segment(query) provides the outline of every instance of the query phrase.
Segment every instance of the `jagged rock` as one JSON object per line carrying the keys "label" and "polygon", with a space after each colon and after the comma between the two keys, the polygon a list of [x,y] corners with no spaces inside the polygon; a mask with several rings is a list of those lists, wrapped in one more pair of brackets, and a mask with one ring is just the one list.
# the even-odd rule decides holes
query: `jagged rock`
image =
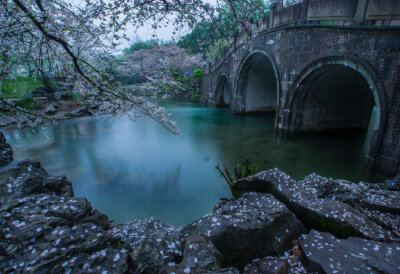
{"label": "jagged rock", "polygon": [[125,245],[124,248],[130,251],[132,251],[143,242],[145,238],[146,238],[155,231],[161,231],[165,233],[179,233],[180,229],[170,225],[156,218],[152,217],[144,220],[135,219],[130,221],[125,224],[118,224],[113,226],[109,233],[115,237],[123,239]]}
{"label": "jagged rock", "polygon": [[13,161],[13,151],[11,147],[6,141],[6,139],[3,133],[1,131],[0,133],[0,165],[5,165]]}
{"label": "jagged rock", "polygon": [[182,262],[178,264],[171,263],[167,266],[161,269],[160,273],[166,273],[164,274],[175,273],[201,273],[221,269],[222,255],[216,248],[212,242],[207,238],[201,235],[195,235],[187,238],[183,254]]}
{"label": "jagged rock", "polygon": [[252,263],[249,267],[245,268],[244,274],[248,274],[264,273],[273,274],[288,274],[290,269],[289,264],[287,260],[283,259],[265,258],[267,259],[258,260]]}
{"label": "jagged rock", "polygon": [[288,210],[285,206],[271,195],[256,193],[247,193],[238,199],[219,204],[212,213],[183,228],[183,233],[188,236],[193,235],[204,235],[209,238],[223,255],[223,266],[232,266],[241,267],[250,261],[255,258],[278,254],[289,249],[295,239],[305,231],[303,226],[293,213]]}
{"label": "jagged rock", "polygon": [[397,175],[397,176],[392,179],[388,180],[385,181],[385,185],[389,190],[394,191],[400,191],[400,174]]}
{"label": "jagged rock", "polygon": [[135,248],[132,255],[135,273],[158,273],[162,267],[178,263],[182,260],[182,249],[183,251],[182,239],[179,233],[171,233],[163,231],[154,231],[153,229],[152,233],[147,236],[140,245]]}
{"label": "jagged rock", "polygon": [[54,103],[53,103],[49,105],[48,105],[45,110],[45,113],[51,115],[55,114],[56,113],[57,113],[59,107],[58,104]]}
{"label": "jagged rock", "polygon": [[110,225],[107,216],[93,209],[86,198],[74,198],[71,183],[63,176],[50,176],[40,166],[39,162],[23,161],[15,168],[0,173],[0,243],[0,272],[4,273],[13,272],[23,272],[56,273],[99,272],[106,271],[122,273],[129,270],[131,261],[130,256],[122,246],[120,240],[107,232]]}
{"label": "jagged rock", "polygon": [[48,92],[48,88],[46,86],[43,86],[39,87],[31,91],[32,96],[35,97],[46,97],[46,96]]}
{"label": "jagged rock", "polygon": [[308,235],[304,235],[298,242],[302,252],[302,260],[309,272],[328,273],[388,273],[400,273],[400,243],[385,243],[357,238],[351,237],[345,240],[337,239],[332,234],[312,230]]}
{"label": "jagged rock", "polygon": [[70,115],[72,117],[77,117],[75,118],[79,117],[90,116],[92,115],[92,112],[88,109],[90,108],[84,107],[82,108],[81,108],[77,110],[71,112]]}
{"label": "jagged rock", "polygon": [[348,204],[356,208],[365,208],[373,210],[378,210],[395,214],[400,214],[400,192],[394,191],[389,191],[384,189],[383,185],[376,185],[364,183],[357,184],[344,180],[334,180],[331,178],[326,178],[313,173],[305,178],[303,181],[299,182],[306,190],[311,191],[319,198],[335,199]]}
{"label": "jagged rock", "polygon": [[[244,184],[248,184],[264,182],[267,184],[267,188],[273,195],[287,206],[307,227],[330,232],[340,237],[357,236],[381,241],[391,239],[391,235],[380,226],[356,209],[350,206],[351,202],[346,203],[325,195],[324,198],[319,198],[317,189],[313,187],[308,187],[304,180],[300,183],[294,180],[288,175],[278,169],[272,169],[250,177],[239,180],[237,183]],[[351,201],[352,197],[343,196],[343,200]]]}

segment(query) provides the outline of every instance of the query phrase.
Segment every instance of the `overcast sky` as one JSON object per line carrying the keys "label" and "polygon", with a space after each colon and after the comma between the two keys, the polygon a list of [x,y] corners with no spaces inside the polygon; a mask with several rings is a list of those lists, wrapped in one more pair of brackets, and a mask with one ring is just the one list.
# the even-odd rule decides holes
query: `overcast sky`
{"label": "overcast sky", "polygon": [[[156,38],[165,41],[171,41],[174,37],[173,33],[175,28],[171,25],[154,30],[151,26],[151,22],[148,24],[136,30],[136,27],[131,24],[127,25],[126,35],[132,40],[134,40],[138,38],[143,41],[152,39]],[[189,32],[189,28],[180,29],[175,38],[180,35],[184,35]],[[129,46],[133,41],[125,41],[119,47],[120,50]],[[206,2],[211,4],[215,4],[217,0],[203,0]],[[152,36],[155,35],[155,37]]]}

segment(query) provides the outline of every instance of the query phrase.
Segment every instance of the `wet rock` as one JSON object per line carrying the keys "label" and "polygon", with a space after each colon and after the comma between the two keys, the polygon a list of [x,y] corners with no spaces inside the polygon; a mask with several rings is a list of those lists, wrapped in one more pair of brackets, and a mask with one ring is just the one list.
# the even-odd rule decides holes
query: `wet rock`
{"label": "wet rock", "polygon": [[[313,187],[308,187],[304,180],[300,183],[294,180],[288,175],[278,169],[272,169],[244,179],[239,180],[240,184],[246,182],[250,184],[256,181],[262,181],[269,184],[270,191],[273,195],[287,206],[307,227],[330,232],[340,237],[357,236],[377,240],[387,240],[391,238],[387,231],[356,209],[346,203],[336,199],[327,197],[321,198],[318,195],[318,190]],[[346,197],[347,201],[353,197]]]}
{"label": "wet rock", "polygon": [[216,248],[212,242],[207,238],[201,235],[187,237],[186,241],[182,260],[179,264],[171,263],[160,271],[160,273],[201,273],[209,271],[217,270],[221,268],[222,256],[220,252]]}
{"label": "wet rock", "polygon": [[71,112],[70,115],[72,117],[78,118],[79,117],[91,116],[92,114],[92,113],[88,107],[85,107],[81,108],[77,110]]}
{"label": "wet rock", "polygon": [[249,274],[258,273],[279,274],[285,274],[289,273],[289,268],[290,270],[289,264],[287,260],[283,259],[265,258],[267,259],[258,260],[254,262],[250,265],[246,267],[244,273]]}
{"label": "wet rock", "polygon": [[400,191],[400,174],[397,175],[397,176],[392,179],[388,180],[385,181],[385,185],[389,190],[394,191]]}
{"label": "wet rock", "polygon": [[35,97],[46,97],[49,92],[48,87],[44,86],[40,86],[42,87],[39,87],[31,91],[32,96]]}
{"label": "wet rock", "polygon": [[269,255],[275,255],[289,249],[295,239],[305,231],[303,226],[293,213],[288,210],[285,206],[271,195],[256,193],[247,193],[238,199],[219,204],[212,213],[183,228],[183,233],[188,236],[193,235],[203,235],[209,238],[223,255],[223,266],[232,266],[241,267],[250,261],[254,258],[263,257]]}
{"label": "wet rock", "polygon": [[64,176],[49,176],[45,170],[41,168],[39,162],[26,160],[18,164],[17,168],[10,169],[0,173],[0,202],[7,200],[18,199],[26,197],[35,194],[43,193],[52,194],[65,197],[72,197],[74,196],[71,182]]}
{"label": "wet rock", "polygon": [[11,147],[6,141],[6,139],[3,133],[1,131],[0,133],[0,165],[5,165],[13,161],[13,151]]}
{"label": "wet rock", "polygon": [[54,103],[53,103],[49,105],[48,105],[45,110],[45,113],[49,115],[53,115],[53,114],[57,113],[59,107],[58,104]]}
{"label": "wet rock", "polygon": [[109,223],[107,216],[93,209],[86,198],[74,198],[71,184],[64,176],[57,177],[48,175],[45,170],[40,167],[40,163],[32,161],[23,161],[15,168],[0,173],[0,243],[0,273],[17,272],[60,273],[99,272],[106,271],[122,273],[128,271],[131,267],[131,260],[130,256],[119,239],[108,233]]}
{"label": "wet rock", "polygon": [[135,248],[132,255],[135,273],[158,273],[160,269],[169,264],[174,265],[181,262],[183,246],[182,239],[179,234],[162,231],[152,231],[152,233],[147,236],[140,245]]}
{"label": "wet rock", "polygon": [[358,238],[351,237],[345,240],[338,239],[330,234],[313,230],[298,241],[302,252],[302,259],[309,272],[328,273],[400,273],[400,243],[385,243]]}
{"label": "wet rock", "polygon": [[330,178],[323,177],[316,174],[311,174],[302,181],[300,183],[306,190],[311,191],[319,198],[335,199],[348,204],[356,208],[367,208],[373,210],[378,210],[395,214],[400,214],[400,192],[385,190],[382,184],[378,185],[363,183],[356,184],[345,180],[334,180]]}
{"label": "wet rock", "polygon": [[136,219],[130,221],[125,224],[120,224],[114,225],[109,232],[112,235],[117,238],[123,239],[124,243],[124,247],[131,252],[143,242],[145,238],[149,237],[154,231],[164,232],[165,234],[170,233],[179,233],[180,229],[170,225],[156,218],[152,217],[147,219],[142,220]]}

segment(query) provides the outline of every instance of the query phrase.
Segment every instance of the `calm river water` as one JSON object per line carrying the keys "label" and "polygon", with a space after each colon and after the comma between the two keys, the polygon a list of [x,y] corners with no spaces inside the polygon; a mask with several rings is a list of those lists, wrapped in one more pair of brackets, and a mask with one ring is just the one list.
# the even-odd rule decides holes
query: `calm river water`
{"label": "calm river water", "polygon": [[210,212],[221,197],[230,197],[229,190],[215,168],[218,162],[232,166],[237,162],[247,158],[257,164],[263,169],[278,167],[296,179],[300,179],[313,172],[326,176],[352,180],[357,182],[361,180],[379,182],[384,179],[367,172],[362,168],[365,134],[358,132],[351,132],[332,135],[331,133],[284,138],[274,135],[274,115],[240,116],[231,116],[228,109],[219,109],[191,103],[166,103],[166,107],[180,128],[184,138],[174,136],[153,121],[148,120],[133,124],[129,119],[105,120],[87,118],[62,122],[55,126],[35,132],[29,129],[19,130],[11,128],[2,129],[8,141],[13,147],[17,161],[29,158],[41,161],[43,166],[52,175],[65,174],[72,181],[76,196],[86,196],[94,207],[105,213],[117,223],[122,223],[134,218],[145,218],[154,216],[174,225],[184,225]]}

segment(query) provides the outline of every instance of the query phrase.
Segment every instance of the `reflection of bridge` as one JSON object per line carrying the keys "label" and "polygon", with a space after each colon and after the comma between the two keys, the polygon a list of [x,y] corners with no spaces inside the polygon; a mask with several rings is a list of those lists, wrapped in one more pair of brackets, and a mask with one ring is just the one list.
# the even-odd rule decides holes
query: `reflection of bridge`
{"label": "reflection of bridge", "polygon": [[369,129],[371,136],[365,166],[392,176],[400,171],[400,0],[305,0],[301,3],[282,9],[273,9],[270,16],[265,19],[260,31],[254,37],[248,38],[244,35],[238,38],[224,56],[205,67],[205,75],[202,85],[203,96],[208,102],[222,106],[229,106],[233,113],[244,113],[258,111],[276,111],[276,131],[281,134],[291,134],[309,129],[354,128]]}

